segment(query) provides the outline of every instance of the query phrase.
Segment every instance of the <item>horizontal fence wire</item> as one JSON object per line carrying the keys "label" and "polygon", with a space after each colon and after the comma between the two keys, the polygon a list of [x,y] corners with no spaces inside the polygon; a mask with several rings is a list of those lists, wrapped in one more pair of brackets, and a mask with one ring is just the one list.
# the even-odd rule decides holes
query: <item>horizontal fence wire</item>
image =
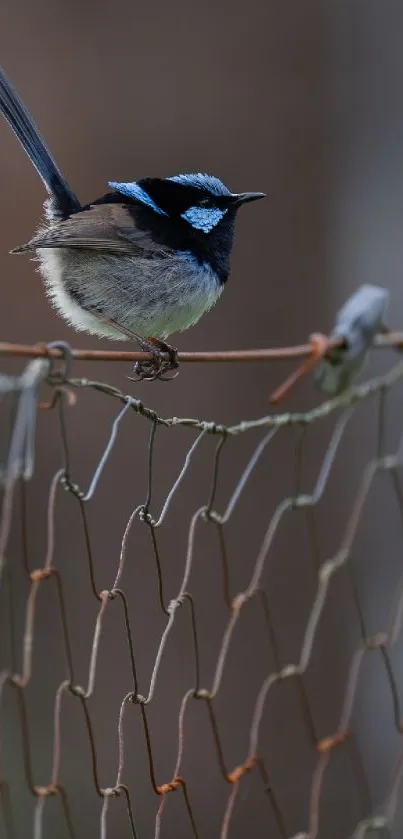
{"label": "horizontal fence wire", "polygon": [[[380,472],[390,475],[399,514],[403,521],[403,493],[398,472],[403,460],[403,435],[392,452],[386,449],[385,396],[403,377],[403,362],[396,363],[386,374],[369,380],[305,413],[279,413],[228,426],[193,418],[161,417],[141,401],[106,383],[72,377],[69,363],[56,370],[47,355],[64,355],[58,349],[40,352],[19,376],[0,376],[0,399],[13,399],[13,411],[2,468],[3,497],[0,522],[0,584],[10,605],[8,628],[11,652],[8,665],[0,673],[0,819],[6,839],[17,839],[8,766],[2,758],[2,743],[8,726],[4,700],[9,691],[19,720],[26,786],[35,801],[32,831],[33,839],[47,839],[45,816],[50,797],[59,797],[64,833],[73,839],[86,835],[70,804],[70,791],[61,784],[62,722],[66,695],[71,695],[81,712],[91,753],[92,783],[99,798],[99,837],[109,838],[108,821],[115,799],[123,799],[127,812],[126,835],[142,839],[138,826],[141,807],[126,767],[129,744],[125,733],[128,715],[138,714],[142,724],[150,783],[156,797],[154,838],[163,836],[166,805],[172,792],[182,798],[183,834],[202,839],[199,814],[193,803],[192,773],[183,769],[190,704],[203,703],[215,748],[217,768],[229,790],[221,818],[220,839],[229,839],[236,824],[238,805],[247,775],[255,775],[280,839],[316,839],[320,834],[324,784],[337,752],[344,750],[351,765],[360,798],[361,816],[350,836],[388,835],[394,826],[399,798],[402,794],[403,743],[392,767],[382,805],[375,807],[367,790],[365,765],[351,722],[364,663],[368,656],[379,654],[389,687],[396,728],[401,735],[403,724],[398,684],[390,651],[400,637],[403,613],[403,572],[398,583],[385,627],[374,635],[368,634],[362,603],[352,574],[348,574],[362,637],[351,659],[337,726],[319,738],[305,682],[319,633],[319,624],[339,569],[349,569],[352,550],[370,489]],[[378,447],[365,469],[334,554],[316,561],[316,589],[296,660],[282,663],[269,598],[263,579],[272,561],[274,541],[281,525],[301,510],[311,527],[313,515],[326,490],[345,432],[358,406],[375,399],[378,403]],[[229,583],[231,558],[226,545],[226,529],[240,507],[246,487],[265,452],[276,446],[280,429],[301,429],[303,446],[305,429],[317,427],[328,417],[334,424],[313,488],[304,491],[297,473],[297,491],[283,498],[264,523],[260,547],[250,563],[250,578],[244,590],[232,594]],[[88,504],[96,496],[103,472],[112,457],[123,420],[135,426],[144,420],[149,424],[148,480],[127,521],[109,587],[100,591],[97,584],[97,561],[90,535]],[[275,664],[266,674],[256,694],[251,719],[244,721],[249,733],[247,750],[236,767],[228,763],[215,703],[222,690],[226,665],[240,617],[251,602],[263,617]],[[261,743],[261,731],[269,697],[287,681],[294,684],[306,732],[316,759],[306,808],[306,821],[296,834],[290,827],[288,814],[271,781],[266,745]],[[53,750],[51,771],[45,784],[38,785],[35,775],[29,719],[29,687],[34,671],[34,652],[39,653],[35,631],[40,589],[53,585],[63,636],[65,677],[55,691],[52,728]],[[74,497],[80,514],[92,593],[98,604],[85,683],[78,683],[71,641],[71,606],[66,599],[66,568],[62,572],[57,563],[56,512],[62,490]],[[118,718],[104,723],[116,729],[117,768],[106,787],[101,784],[97,743],[91,711],[107,611],[120,610],[124,621],[131,680],[122,696]],[[186,613],[187,628],[193,651],[194,676],[182,698],[177,719],[177,751],[170,777],[158,778],[149,712],[155,698],[164,657],[173,637],[173,629],[182,610]],[[139,682],[137,662],[139,638],[133,637],[131,595],[121,584],[128,558],[128,543],[135,521],[147,529],[157,572],[159,605],[165,621],[148,682]],[[201,682],[200,654],[203,646],[192,583],[198,534],[201,527],[211,528],[218,536],[226,618],[211,681],[208,685]],[[162,559],[158,533],[169,519],[175,497],[181,493],[200,446],[212,437],[211,482],[204,503],[194,511],[187,532],[187,547],[183,557],[181,582],[174,598],[165,600],[166,563]],[[36,451],[35,435],[39,409],[59,425],[64,457],[51,482],[47,502],[46,553],[41,567],[30,567],[26,487],[45,453]],[[116,402],[116,412],[104,450],[85,486],[79,485],[70,467],[71,455],[66,428],[68,410],[74,413],[83,393],[96,392]],[[160,427],[171,429],[170,434],[179,434],[184,427],[192,431],[192,440],[160,507],[154,505],[156,446]],[[255,431],[260,437],[250,458],[239,474],[223,509],[218,509],[216,500],[223,467],[223,454],[236,446],[236,440]],[[23,636],[19,649],[13,626],[10,566],[21,560],[28,585]],[[21,557],[16,557],[9,543],[13,525],[21,535]],[[205,783],[208,802],[210,780],[207,772]],[[113,496],[118,504],[119,487],[113,487]],[[45,386],[50,389],[50,399],[44,402]]]}
{"label": "horizontal fence wire", "polygon": [[[204,351],[178,352],[178,360],[182,363],[232,363],[296,359],[309,357],[312,353],[312,341],[305,344],[293,346],[246,350]],[[104,350],[74,349],[70,353],[75,360],[104,361],[143,361],[151,358],[148,352],[136,351]],[[63,358],[63,352],[60,348],[42,344],[26,345],[0,342],[0,356],[34,358],[44,357],[57,358]],[[380,333],[375,336],[373,346],[377,349],[394,347],[400,350],[403,346],[403,332],[397,331],[392,331],[386,334]],[[341,347],[343,343],[341,339],[328,337],[326,349],[333,349]]]}

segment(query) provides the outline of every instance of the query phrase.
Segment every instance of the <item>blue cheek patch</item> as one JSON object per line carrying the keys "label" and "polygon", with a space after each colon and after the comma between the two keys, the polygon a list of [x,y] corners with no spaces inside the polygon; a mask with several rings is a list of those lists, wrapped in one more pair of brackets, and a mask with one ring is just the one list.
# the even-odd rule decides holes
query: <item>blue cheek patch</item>
{"label": "blue cheek patch", "polygon": [[108,186],[122,194],[140,202],[157,213],[166,216],[167,215],[153,200],[144,189],[143,189],[135,182],[128,183],[108,182]]}
{"label": "blue cheek patch", "polygon": [[226,209],[210,208],[204,208],[199,206],[190,207],[190,208],[180,216],[194,228],[208,234],[222,219],[227,211]]}

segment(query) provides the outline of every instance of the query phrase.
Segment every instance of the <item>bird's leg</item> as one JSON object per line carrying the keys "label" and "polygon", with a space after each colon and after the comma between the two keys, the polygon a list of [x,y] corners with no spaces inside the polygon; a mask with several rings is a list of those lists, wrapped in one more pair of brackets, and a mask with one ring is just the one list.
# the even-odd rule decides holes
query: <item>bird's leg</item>
{"label": "bird's leg", "polygon": [[[174,379],[178,375],[179,369],[178,354],[176,349],[163,341],[152,337],[144,338],[94,309],[89,309],[93,315],[105,324],[111,326],[126,335],[129,340],[134,340],[140,347],[143,351],[151,354],[152,358],[143,362],[136,362],[133,370],[134,376],[126,378],[132,381],[151,381],[157,379],[164,381]],[[169,358],[167,359],[162,358],[163,353],[168,354]]]}
{"label": "bird's leg", "polygon": [[[152,359],[142,362],[137,362],[134,367],[134,376],[129,378],[133,381],[151,381],[157,379],[164,381],[168,381],[175,378],[179,372],[178,352],[175,348],[163,341],[152,337],[148,337],[137,341],[143,350],[152,354]],[[163,353],[169,355],[168,359],[161,358]]]}
{"label": "bird's leg", "polygon": [[143,339],[139,335],[120,324],[92,307],[88,307],[87,310],[102,323],[109,326],[125,335],[129,340],[133,340],[140,344]]}

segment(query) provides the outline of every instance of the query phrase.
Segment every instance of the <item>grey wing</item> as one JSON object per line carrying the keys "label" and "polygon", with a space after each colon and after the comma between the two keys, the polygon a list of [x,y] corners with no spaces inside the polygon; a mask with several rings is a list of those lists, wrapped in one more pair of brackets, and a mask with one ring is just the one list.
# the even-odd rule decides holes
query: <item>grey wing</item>
{"label": "grey wing", "polygon": [[172,252],[168,249],[156,244],[148,233],[138,229],[126,206],[122,204],[92,205],[89,209],[77,213],[66,220],[53,224],[43,229],[26,244],[12,250],[11,253],[18,253],[36,250],[40,248],[83,248],[114,253],[122,253],[133,256],[165,258],[171,256]]}

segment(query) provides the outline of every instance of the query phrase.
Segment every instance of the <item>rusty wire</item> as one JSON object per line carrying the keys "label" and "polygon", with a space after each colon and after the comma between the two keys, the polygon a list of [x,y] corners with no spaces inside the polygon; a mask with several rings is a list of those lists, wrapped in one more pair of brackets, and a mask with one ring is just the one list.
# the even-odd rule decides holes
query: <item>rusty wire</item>
{"label": "rusty wire", "polygon": [[[281,360],[306,358],[312,355],[313,343],[311,340],[305,344],[295,346],[244,350],[196,351],[178,353],[178,360],[183,363],[232,363]],[[0,355],[11,357],[36,358],[63,358],[62,349],[44,344],[27,345],[12,343],[0,342]],[[75,360],[98,361],[144,361],[150,359],[150,354],[140,351],[102,350],[77,349],[72,351],[72,356]],[[393,331],[385,333],[381,332],[375,336],[374,348],[401,348],[403,344],[403,332]],[[342,341],[337,338],[328,338],[327,349],[333,349],[342,345]],[[162,358],[169,358],[163,353]]]}
{"label": "rusty wire", "polygon": [[[296,360],[302,360],[299,365],[269,397],[270,404],[277,405],[283,401],[296,384],[313,370],[327,353],[345,347],[345,339],[334,335],[327,336],[321,333],[313,333],[306,344],[285,347],[245,350],[205,351],[179,352],[178,363],[233,363]],[[0,342],[0,356],[31,358],[46,358],[52,360],[63,358],[63,352],[66,346],[62,341],[51,344],[43,344],[25,345]],[[91,350],[76,350],[69,347],[68,352],[69,363],[75,360],[98,361],[113,361],[117,362],[128,361],[139,363],[151,360],[151,354],[141,351]],[[400,351],[403,346],[403,332],[393,332],[382,326],[381,330],[375,333],[372,343],[372,349],[382,349],[393,348]],[[161,358],[169,361],[169,355],[162,353]],[[169,381],[177,377],[175,375],[164,380]]]}
{"label": "rusty wire", "polygon": [[[398,469],[403,463],[403,435],[395,451],[386,453],[383,413],[379,411],[379,447],[372,460],[367,465],[335,554],[318,565],[315,593],[297,660],[283,664],[277,651],[276,635],[261,578],[272,557],[272,544],[283,519],[302,509],[308,516],[322,498],[345,430],[358,405],[370,398],[378,398],[382,407],[385,392],[403,378],[403,362],[398,363],[385,375],[366,382],[306,413],[269,415],[227,427],[210,421],[160,417],[142,402],[105,383],[69,377],[66,370],[52,371],[49,359],[30,362],[21,377],[8,377],[8,390],[18,396],[8,458],[3,473],[3,502],[0,521],[0,584],[8,586],[8,548],[12,515],[17,505],[17,497],[33,470],[36,407],[40,405],[41,384],[46,381],[53,389],[53,398],[44,406],[50,410],[67,402],[73,407],[83,390],[102,392],[119,404],[107,444],[86,487],[79,487],[70,471],[63,410],[54,412],[61,427],[65,459],[50,485],[47,510],[47,548],[43,567],[32,570],[24,558],[25,573],[29,582],[20,670],[17,666],[14,638],[11,668],[0,673],[0,723],[2,719],[1,703],[5,689],[15,693],[23,745],[26,785],[36,800],[32,836],[36,839],[45,839],[44,813],[49,796],[59,796],[68,836],[78,839],[79,833],[70,813],[69,792],[60,785],[61,721],[64,698],[69,693],[81,707],[91,752],[94,787],[101,800],[99,836],[108,839],[108,812],[114,798],[125,799],[129,836],[139,839],[130,781],[125,774],[125,719],[134,707],[141,717],[147,751],[150,782],[160,803],[156,808],[155,839],[162,834],[166,800],[171,793],[181,794],[190,832],[197,839],[201,838],[187,778],[181,774],[188,708],[191,702],[204,702],[212,733],[220,772],[228,786],[227,804],[222,815],[220,839],[229,839],[243,780],[248,773],[256,773],[282,839],[291,839],[286,815],[269,780],[269,773],[260,749],[260,731],[269,694],[287,680],[294,682],[309,736],[316,755],[306,822],[292,839],[316,839],[320,834],[320,805],[325,777],[336,749],[347,749],[359,786],[363,790],[362,816],[353,833],[354,839],[392,828],[403,778],[403,744],[398,756],[381,809],[374,813],[367,795],[361,757],[350,724],[361,671],[366,655],[380,654],[392,696],[396,729],[402,734],[403,722],[397,683],[389,652],[400,636],[403,617],[403,573],[383,632],[368,636],[356,597],[363,637],[351,660],[338,726],[325,737],[318,738],[303,679],[310,664],[320,621],[334,577],[342,567],[347,567],[368,493],[379,472],[390,473],[402,519],[403,508]],[[336,419],[313,489],[284,498],[269,518],[259,550],[252,564],[249,583],[243,591],[231,595],[228,580],[228,562],[224,532],[265,449],[276,444],[278,430],[289,427],[307,428],[334,413]],[[120,553],[109,589],[98,591],[85,505],[94,497],[105,464],[112,455],[121,420],[126,416],[145,418],[150,424],[148,477],[145,499],[134,506],[122,537]],[[239,766],[227,765],[215,707],[235,629],[246,604],[252,600],[263,614],[277,667],[265,677],[256,696],[249,731],[248,747]],[[39,588],[46,585],[55,586],[64,642],[66,677],[58,687],[54,698],[53,759],[48,784],[37,786],[34,778],[25,693],[32,676],[35,617]],[[98,603],[86,684],[77,684],[71,648],[63,579],[55,563],[55,510],[61,486],[75,497],[82,517],[92,589]],[[106,611],[114,607],[123,610],[132,679],[122,700],[116,726],[118,769],[109,787],[102,787],[99,776],[96,743],[88,700],[94,692],[102,630]],[[170,778],[157,779],[147,710],[154,697],[162,660],[178,613],[183,608],[187,610],[194,657],[194,679],[182,699],[177,722],[177,754]],[[138,684],[135,649],[130,624],[130,604],[121,584],[130,529],[139,520],[149,531],[158,574],[160,605],[166,621],[155,656],[149,684]],[[223,589],[228,615],[210,686],[200,684],[200,639],[190,583],[198,528],[203,525],[214,528],[220,536]],[[190,523],[181,583],[176,596],[167,603],[164,598],[163,573],[158,550],[157,533],[169,515],[171,503],[192,466],[192,458],[200,443],[209,435],[218,439],[213,458],[211,484],[205,504],[195,511]],[[153,508],[153,456],[157,429],[160,425],[173,429],[190,428],[196,433],[160,510]],[[261,430],[261,438],[232,491],[223,512],[215,507],[223,446],[231,446],[235,437]],[[0,764],[0,807],[7,839],[16,839],[6,768]],[[26,519],[21,513],[23,544],[28,540]]]}

